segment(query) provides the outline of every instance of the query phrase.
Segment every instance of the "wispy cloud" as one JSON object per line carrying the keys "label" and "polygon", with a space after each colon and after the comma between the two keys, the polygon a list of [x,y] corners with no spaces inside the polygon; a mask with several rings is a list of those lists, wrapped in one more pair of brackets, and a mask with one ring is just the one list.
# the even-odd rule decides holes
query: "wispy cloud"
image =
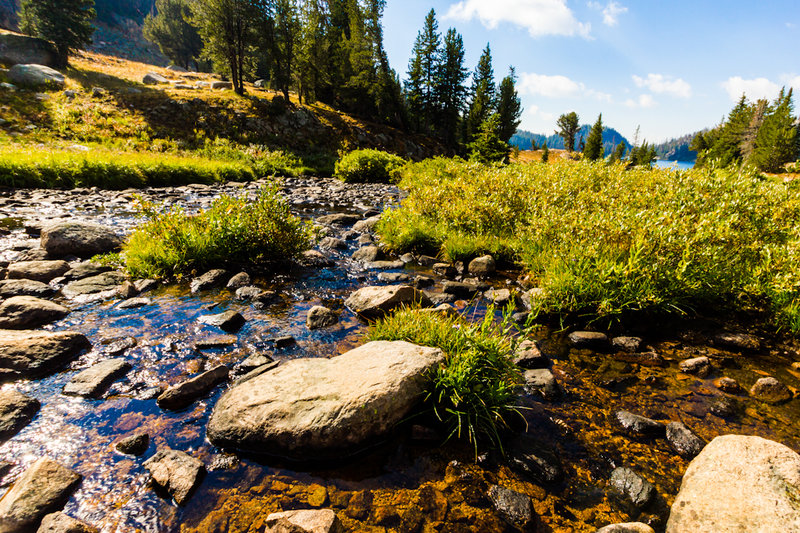
{"label": "wispy cloud", "polygon": [[578,21],[573,13],[566,4],[566,0],[462,0],[450,6],[443,18],[464,21],[478,19],[486,28],[495,29],[501,23],[510,23],[527,29],[531,36],[538,37],[553,35],[590,37],[590,24]]}
{"label": "wispy cloud", "polygon": [[611,102],[611,95],[588,88],[583,83],[575,81],[563,75],[548,75],[533,73],[521,73],[519,76],[518,89],[521,94],[548,97],[546,98],[566,98],[587,97],[602,101]]}
{"label": "wispy cloud", "polygon": [[600,2],[592,1],[588,2],[588,7],[602,11],[603,16],[603,23],[608,26],[612,27],[617,25],[619,21],[619,16],[627,12],[628,8],[612,0],[607,5],[603,6]]}
{"label": "wispy cloud", "polygon": [[655,106],[656,102],[652,96],[648,94],[642,94],[636,99],[629,99],[625,101],[625,106],[632,108],[650,108]]}
{"label": "wispy cloud", "polygon": [[730,78],[721,84],[729,96],[732,101],[737,101],[744,94],[749,100],[766,99],[774,99],[777,95],[780,89],[780,85],[762,77],[753,79],[744,79],[738,76]]}
{"label": "wispy cloud", "polygon": [[633,80],[637,87],[642,88],[646,88],[654,93],[661,94],[668,94],[676,97],[687,98],[691,98],[691,86],[687,82],[680,78],[674,78],[660,74],[649,73],[645,79],[637,75],[632,76]]}

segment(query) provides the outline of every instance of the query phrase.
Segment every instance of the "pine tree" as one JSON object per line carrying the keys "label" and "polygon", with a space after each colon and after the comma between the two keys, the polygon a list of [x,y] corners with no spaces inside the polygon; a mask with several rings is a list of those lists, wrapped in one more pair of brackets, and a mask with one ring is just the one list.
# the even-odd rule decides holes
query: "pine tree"
{"label": "pine tree", "polygon": [[95,29],[92,23],[96,16],[93,0],[22,0],[19,13],[21,29],[24,33],[52,41],[56,48],[58,67],[64,67],[68,66],[68,58],[70,53],[81,49],[85,46],[92,43],[92,35]]}
{"label": "pine tree", "polygon": [[437,129],[446,146],[453,148],[457,145],[457,136],[459,120],[465,104],[466,96],[466,89],[464,85],[469,73],[464,66],[464,58],[465,54],[462,36],[451,28],[446,34],[444,39],[436,82],[436,91],[437,99],[440,105],[440,116]]}
{"label": "pine tree", "polygon": [[470,160],[486,164],[495,163],[507,163],[510,149],[509,145],[500,139],[499,131],[501,126],[499,114],[495,113],[481,124],[480,130],[473,141],[468,145],[470,152]]}
{"label": "pine tree", "polygon": [[470,92],[471,97],[468,112],[465,123],[466,142],[470,142],[473,136],[482,129],[482,125],[495,111],[495,86],[490,45],[488,43],[480,58],[473,76],[472,86]]}
{"label": "pine tree", "polygon": [[522,108],[520,99],[515,86],[516,77],[514,68],[510,67],[508,75],[500,82],[497,109],[500,119],[500,139],[508,143],[521,122]]}
{"label": "pine tree", "polygon": [[197,60],[202,50],[203,43],[197,30],[189,21],[191,17],[190,5],[187,0],[155,0],[155,6],[156,14],[147,14],[143,24],[143,34],[146,39],[158,45],[162,53],[176,64],[188,70],[193,62],[197,65]]}
{"label": "pine tree", "polygon": [[783,88],[771,109],[766,115],[755,139],[755,147],[750,161],[760,170],[767,172],[781,172],[785,164],[796,161],[798,157],[798,144],[800,138],[792,100],[793,91],[791,87],[787,93]]}
{"label": "pine tree", "polygon": [[624,158],[626,147],[624,142],[620,141],[615,148],[611,155],[609,159],[609,163],[615,163],[620,161]]}
{"label": "pine tree", "polygon": [[422,29],[416,37],[408,72],[407,97],[410,113],[415,123],[420,130],[426,132],[430,131],[438,111],[437,90],[437,78],[440,72],[440,57],[441,37],[438,31],[438,23],[436,19],[435,12],[432,8],[427,15]]}
{"label": "pine tree", "polygon": [[557,121],[557,126],[560,128],[555,133],[563,138],[566,151],[570,152],[574,151],[575,143],[575,137],[579,129],[579,117],[574,111],[560,116]]}
{"label": "pine tree", "polygon": [[602,138],[603,128],[602,119],[602,115],[601,113],[593,126],[586,140],[585,146],[583,150],[583,157],[590,161],[595,161],[604,158],[604,150]]}
{"label": "pine tree", "polygon": [[295,62],[301,27],[297,6],[293,0],[275,0],[273,6],[274,34],[271,40],[274,66],[274,86],[283,93],[284,99],[289,103],[289,93],[296,67]]}
{"label": "pine tree", "polygon": [[549,159],[549,149],[547,143],[545,142],[542,149],[542,156],[541,160],[543,163],[547,163]]}

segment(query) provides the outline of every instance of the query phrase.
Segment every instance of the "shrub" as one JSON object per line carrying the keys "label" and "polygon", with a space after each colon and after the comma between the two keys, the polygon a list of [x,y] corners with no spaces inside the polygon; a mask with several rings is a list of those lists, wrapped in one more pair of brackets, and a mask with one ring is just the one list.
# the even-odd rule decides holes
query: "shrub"
{"label": "shrub", "polygon": [[479,443],[484,442],[502,448],[501,434],[508,424],[510,417],[518,413],[515,404],[521,377],[519,370],[511,361],[510,357],[517,345],[511,336],[508,313],[499,325],[494,319],[494,310],[490,308],[483,320],[477,323],[469,323],[459,316],[449,316],[412,309],[403,309],[372,324],[367,337],[371,340],[403,340],[416,344],[440,348],[447,355],[446,362],[433,372],[426,390],[426,402],[436,417],[447,428],[448,438],[465,438],[474,446],[477,453]]}
{"label": "shrub", "polygon": [[189,273],[233,264],[238,265],[246,264],[263,267],[291,260],[310,247],[312,242],[311,226],[290,214],[288,206],[274,187],[264,187],[255,201],[245,196],[236,198],[224,195],[213,202],[210,209],[195,216],[186,215],[179,207],[160,214],[152,204],[142,204],[140,212],[148,220],[130,235],[123,248],[123,254],[126,267],[131,276],[142,278],[156,278],[179,277]]}
{"label": "shrub", "polygon": [[368,149],[362,149],[353,151],[343,156],[335,165],[334,176],[345,182],[387,182],[392,181],[395,172],[405,164],[405,160],[399,156],[378,150]]}

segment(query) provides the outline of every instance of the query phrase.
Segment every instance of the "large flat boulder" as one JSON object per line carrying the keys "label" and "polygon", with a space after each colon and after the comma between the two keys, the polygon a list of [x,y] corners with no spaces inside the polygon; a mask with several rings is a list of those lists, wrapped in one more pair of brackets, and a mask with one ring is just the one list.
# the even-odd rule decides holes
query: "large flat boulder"
{"label": "large flat boulder", "polygon": [[7,298],[15,296],[26,296],[45,297],[51,295],[56,291],[46,283],[29,279],[6,279],[0,281],[0,298]]}
{"label": "large flat boulder", "polygon": [[426,382],[426,374],[444,360],[444,353],[438,349],[418,346],[402,341],[375,341],[333,358],[305,358],[288,361],[275,369],[232,387],[217,402],[208,424],[208,437],[214,445],[303,460],[325,457],[335,457],[354,452],[375,440],[383,437],[421,401]]}
{"label": "large flat boulder", "polygon": [[111,296],[115,295],[118,287],[125,281],[125,277],[121,272],[112,271],[74,281],[67,284],[62,290],[62,294],[66,297],[72,299],[89,295],[99,295],[103,293],[107,294]]}
{"label": "large flat boulder", "polygon": [[45,260],[41,261],[23,261],[10,264],[8,268],[8,279],[24,279],[37,281],[47,283],[57,277],[61,276],[70,270],[70,265],[66,261],[60,260]]}
{"label": "large flat boulder", "polygon": [[428,307],[432,305],[430,299],[422,292],[411,286],[403,285],[399,286],[370,286],[361,288],[350,295],[345,302],[346,306],[355,313],[364,318],[370,319],[379,318],[399,307],[419,305],[423,307]]}
{"label": "large flat boulder", "polygon": [[757,532],[800,531],[800,455],[782,444],[755,436],[726,435],[713,439],[688,466],[680,490],[672,506],[666,529],[666,533],[681,533],[691,531],[738,531]]}
{"label": "large flat boulder", "polygon": [[11,33],[0,33],[0,62],[7,65],[24,64],[36,64],[54,67],[58,65],[58,55],[54,45],[46,40],[28,36]]}
{"label": "large flat boulder", "polygon": [[27,425],[33,418],[39,410],[40,406],[39,401],[13,389],[0,390],[0,443],[12,437]]}
{"label": "large flat boulder", "polygon": [[87,338],[82,334],[71,332],[55,332],[20,330],[0,330],[0,382],[9,379],[37,377],[52,373],[71,360],[84,350],[91,347]]}
{"label": "large flat boulder", "polygon": [[0,533],[29,533],[36,530],[45,515],[60,510],[81,481],[80,475],[48,458],[40,458],[29,467],[0,500]]}
{"label": "large flat boulder", "polygon": [[16,64],[10,68],[7,75],[10,82],[20,86],[25,86],[33,88],[62,88],[65,83],[65,78],[61,73],[45,65],[31,64]]}
{"label": "large flat boulder", "polygon": [[69,314],[69,309],[65,307],[50,301],[31,296],[14,296],[0,303],[0,328],[7,329],[26,329],[33,328],[59,320]]}
{"label": "large flat boulder", "polygon": [[97,363],[74,376],[65,386],[63,390],[65,394],[78,396],[91,397],[99,397],[114,381],[123,376],[130,370],[131,366],[128,362],[121,358],[114,358]]}
{"label": "large flat boulder", "polygon": [[53,223],[43,228],[41,234],[41,247],[52,257],[63,257],[69,255],[75,255],[81,257],[87,257],[102,253],[118,251],[124,240],[115,233],[112,228],[92,223],[66,221]]}

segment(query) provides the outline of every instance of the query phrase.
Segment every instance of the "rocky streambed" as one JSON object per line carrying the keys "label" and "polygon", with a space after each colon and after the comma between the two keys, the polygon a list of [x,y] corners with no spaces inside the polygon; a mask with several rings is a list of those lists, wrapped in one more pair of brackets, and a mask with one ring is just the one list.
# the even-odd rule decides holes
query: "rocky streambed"
{"label": "rocky streambed", "polygon": [[[131,279],[81,258],[96,251],[81,248],[87,241],[106,249],[136,224],[134,205],[140,198],[193,211],[207,207],[218,194],[256,194],[259,183],[120,191],[11,190],[0,193],[0,257],[6,276],[0,286],[0,531],[35,531],[46,513],[40,531],[413,531],[593,531],[614,523],[617,531],[698,531],[733,523],[749,531],[800,531],[799,435],[796,387],[800,381],[800,356],[794,341],[755,327],[745,316],[734,322],[704,319],[665,324],[653,323],[608,332],[560,331],[546,325],[534,330],[516,355],[526,380],[519,401],[525,420],[504,444],[504,451],[474,456],[473,449],[453,441],[441,447],[442,435],[423,419],[406,420],[425,370],[440,361],[441,354],[402,343],[363,344],[367,317],[410,297],[482,317],[489,302],[520,301],[517,318],[524,319],[526,292],[517,272],[495,271],[488,257],[471,265],[445,265],[430,257],[384,257],[372,232],[377,215],[402,197],[396,187],[380,185],[345,185],[333,180],[285,179],[282,190],[296,213],[325,227],[326,238],[293,270],[265,277],[255,272],[209,272],[184,285]],[[86,221],[104,227],[85,239],[72,230],[54,234],[54,222]]]}

